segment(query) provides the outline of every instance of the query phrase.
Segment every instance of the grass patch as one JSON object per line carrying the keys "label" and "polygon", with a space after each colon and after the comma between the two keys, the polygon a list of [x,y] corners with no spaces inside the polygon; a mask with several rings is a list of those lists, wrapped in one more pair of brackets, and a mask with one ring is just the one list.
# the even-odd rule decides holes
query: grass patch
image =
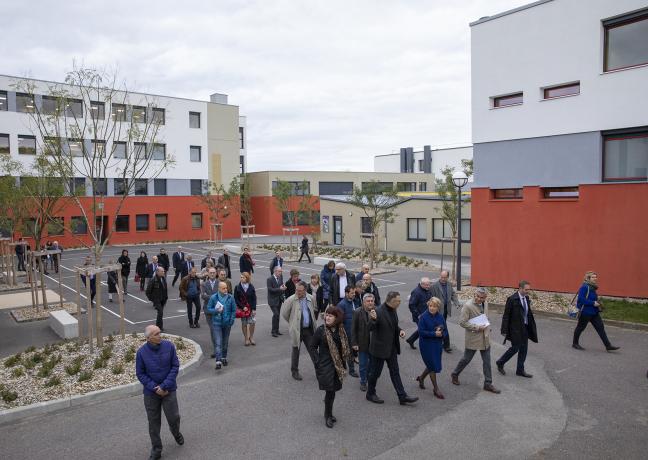
{"label": "grass patch", "polygon": [[57,376],[53,376],[52,378],[48,380],[45,384],[46,387],[51,387],[56,386],[61,384],[61,379]]}
{"label": "grass patch", "polygon": [[20,363],[22,358],[21,353],[16,354],[5,359],[4,364],[5,367],[8,368],[12,367]]}
{"label": "grass patch", "polygon": [[87,381],[91,380],[93,376],[93,372],[90,370],[84,370],[79,374],[78,381],[80,382]]}
{"label": "grass patch", "polygon": [[12,370],[12,375],[14,378],[18,378],[24,376],[25,374],[24,369],[21,367],[16,367],[16,368]]}
{"label": "grass patch", "polygon": [[615,299],[603,299],[604,308],[601,315],[604,319],[608,319],[648,324],[648,304],[645,303],[631,302],[625,300]]}
{"label": "grass patch", "polygon": [[113,374],[118,375],[123,373],[124,369],[122,364],[117,364],[113,366],[112,366],[111,370]]}

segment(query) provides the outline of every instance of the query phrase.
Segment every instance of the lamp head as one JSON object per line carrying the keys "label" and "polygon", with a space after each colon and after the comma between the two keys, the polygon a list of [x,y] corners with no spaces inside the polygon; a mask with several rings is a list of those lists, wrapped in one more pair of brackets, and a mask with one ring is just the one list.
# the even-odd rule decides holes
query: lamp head
{"label": "lamp head", "polygon": [[461,188],[466,185],[467,181],[468,183],[468,178],[466,174],[462,171],[458,171],[453,173],[452,177],[452,181],[455,186],[459,188]]}

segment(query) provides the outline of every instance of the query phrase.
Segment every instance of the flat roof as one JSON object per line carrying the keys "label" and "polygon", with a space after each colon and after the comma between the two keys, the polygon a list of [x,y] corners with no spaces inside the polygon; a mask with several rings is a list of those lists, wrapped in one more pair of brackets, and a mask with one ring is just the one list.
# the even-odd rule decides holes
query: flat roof
{"label": "flat roof", "polygon": [[[473,144],[469,144],[469,145],[450,147],[439,147],[431,148],[431,152],[437,151],[441,151],[459,149],[469,148],[473,148]],[[384,154],[377,155],[374,155],[374,157],[382,157],[387,156],[400,155],[400,152],[396,153]],[[423,148],[418,150],[414,150],[415,154],[417,152],[424,152]]]}
{"label": "flat roof", "polygon": [[490,16],[486,16],[479,19],[469,24],[471,27],[476,25],[503,17],[509,15],[528,9],[538,6],[542,4],[554,1],[555,0],[540,0],[509,10]]}
{"label": "flat roof", "polygon": [[361,171],[346,171],[324,170],[264,170],[260,171],[251,171],[247,174],[270,173],[293,173],[300,174],[298,173],[307,174],[328,173],[343,174],[368,174],[391,175],[399,175],[408,174],[421,175],[421,173],[412,173],[390,172]]}

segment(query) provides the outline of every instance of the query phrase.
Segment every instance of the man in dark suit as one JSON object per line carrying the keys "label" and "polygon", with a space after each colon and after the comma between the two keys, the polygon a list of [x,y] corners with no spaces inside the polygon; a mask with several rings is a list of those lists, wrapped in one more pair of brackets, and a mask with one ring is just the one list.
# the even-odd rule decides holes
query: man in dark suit
{"label": "man in dark suit", "polygon": [[158,257],[159,264],[165,269],[165,277],[168,272],[170,267],[170,264],[169,257],[164,248],[161,248]]}
{"label": "man in dark suit", "polygon": [[151,279],[146,289],[147,298],[153,303],[153,307],[157,310],[156,325],[163,332],[163,313],[164,307],[168,299],[167,285],[164,268],[162,266],[158,266],[155,274]]}
{"label": "man in dark suit", "polygon": [[270,307],[273,314],[272,319],[271,333],[274,338],[282,334],[279,331],[279,317],[282,304],[285,299],[286,286],[284,284],[282,274],[282,270],[279,266],[275,266],[274,273],[267,280],[268,304]]}
{"label": "man in dark suit", "polygon": [[213,256],[211,251],[209,251],[206,256],[206,257],[202,259],[201,264],[201,270],[205,268],[207,266],[207,262],[210,261],[211,261],[214,267],[216,267],[216,260]]}
{"label": "man in dark suit", "polygon": [[[445,321],[450,316],[453,307],[458,307],[459,303],[455,289],[449,281],[449,273],[446,269],[440,272],[440,277],[438,281],[432,285],[431,291],[433,297],[437,297],[441,300],[443,307],[442,313]],[[446,352],[450,354],[451,350],[449,332],[446,328],[446,333],[443,338],[443,347]]]}
{"label": "man in dark suit", "polygon": [[373,283],[372,278],[369,273],[365,273],[362,277],[363,287],[363,293],[371,293],[374,297],[375,305],[381,305],[381,300],[378,289],[374,282]]}
{"label": "man in dark suit", "polygon": [[[431,280],[427,277],[422,277],[420,282],[412,291],[409,298],[408,306],[411,313],[413,322],[418,324],[419,316],[427,310],[427,303],[433,295],[430,289],[431,285]],[[412,349],[416,349],[414,343],[419,337],[418,326],[413,333],[406,340],[406,341]]]}
{"label": "man in dark suit", "polygon": [[217,263],[217,267],[220,266],[226,270],[228,280],[229,279],[231,279],[231,261],[228,250],[229,249],[223,249],[223,253],[218,259]]}
{"label": "man in dark suit", "polygon": [[215,358],[215,340],[213,322],[213,315],[207,311],[207,305],[211,296],[218,292],[219,281],[217,278],[217,269],[213,267],[208,270],[208,276],[201,285],[201,298],[203,302],[203,309],[210,332],[212,346],[212,350],[211,358]]}
{"label": "man in dark suit", "polygon": [[399,399],[401,405],[416,402],[419,398],[408,396],[403,386],[399,371],[397,356],[400,352],[399,338],[405,338],[405,332],[398,326],[398,316],[396,311],[400,304],[400,293],[391,290],[387,295],[385,303],[376,309],[369,312],[369,323],[368,327],[370,332],[369,350],[371,363],[369,368],[368,385],[366,399],[375,403],[381,404],[385,402],[376,395],[376,383],[381,374],[385,361],[390,373],[390,377]]}
{"label": "man in dark suit", "polygon": [[187,255],[185,261],[182,263],[181,268],[181,278],[188,276],[191,270],[194,266],[194,262],[192,261],[192,257],[191,255]]}
{"label": "man in dark suit", "polygon": [[329,286],[329,297],[331,305],[336,306],[345,296],[345,288],[347,285],[355,287],[356,283],[356,280],[354,275],[346,270],[346,265],[339,261],[335,266],[335,274],[331,275],[331,278]]}
{"label": "man in dark suit", "polygon": [[172,257],[172,261],[173,267],[175,271],[174,277],[172,282],[172,286],[174,286],[176,281],[180,276],[181,266],[185,259],[185,254],[182,250],[182,246],[178,246],[177,251],[173,253]]}
{"label": "man in dark suit", "polygon": [[152,257],[152,262],[147,265],[146,276],[146,278],[152,278],[155,276],[158,266],[162,267],[163,268],[161,264],[159,264],[157,255]]}
{"label": "man in dark suit", "polygon": [[286,289],[284,294],[285,298],[287,298],[296,293],[296,285],[300,282],[300,272],[296,269],[290,269],[290,279],[285,283]]}
{"label": "man in dark suit", "polygon": [[18,244],[15,247],[15,251],[18,261],[18,266],[17,271],[26,271],[25,265],[26,247],[27,245],[22,237],[18,240]]}
{"label": "man in dark suit", "polygon": [[274,267],[278,266],[283,269],[284,264],[284,260],[281,256],[281,251],[277,250],[276,252],[275,250],[275,256],[271,261],[269,268],[270,270],[270,274],[273,275],[274,273]]}
{"label": "man in dark suit", "polygon": [[504,364],[517,353],[517,364],[516,375],[528,378],[533,376],[526,372],[524,366],[527,354],[529,339],[536,343],[538,342],[536,325],[531,308],[531,301],[528,295],[530,288],[530,282],[523,280],[519,282],[519,290],[507,298],[504,313],[502,317],[501,334],[505,336],[504,344],[508,339],[511,343],[511,347],[496,361],[498,371],[505,376]]}

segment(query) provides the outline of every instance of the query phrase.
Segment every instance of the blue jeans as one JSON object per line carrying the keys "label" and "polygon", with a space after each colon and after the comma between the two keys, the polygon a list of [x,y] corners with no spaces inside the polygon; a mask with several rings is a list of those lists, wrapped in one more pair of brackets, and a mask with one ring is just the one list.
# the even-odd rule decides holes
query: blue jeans
{"label": "blue jeans", "polygon": [[215,359],[217,362],[227,358],[228,345],[231,326],[217,325],[214,324],[213,327],[214,331],[215,347]]}
{"label": "blue jeans", "polygon": [[361,351],[358,353],[359,363],[360,384],[367,384],[368,371],[370,360],[370,356],[368,352],[363,352]]}

